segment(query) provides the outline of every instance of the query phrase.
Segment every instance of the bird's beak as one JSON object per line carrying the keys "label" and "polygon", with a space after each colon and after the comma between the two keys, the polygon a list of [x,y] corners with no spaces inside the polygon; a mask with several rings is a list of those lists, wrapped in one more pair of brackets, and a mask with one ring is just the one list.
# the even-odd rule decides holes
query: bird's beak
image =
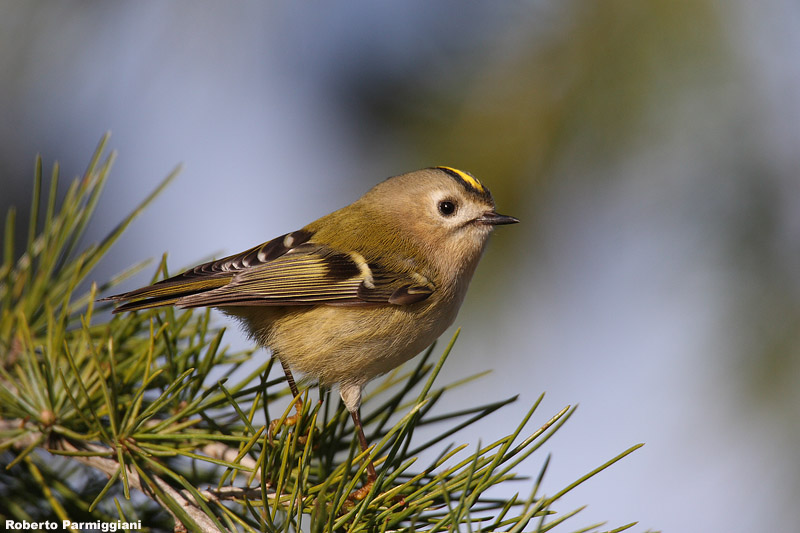
{"label": "bird's beak", "polygon": [[485,213],[474,221],[481,224],[490,225],[497,225],[514,224],[520,222],[516,217],[511,216],[499,214],[493,211]]}

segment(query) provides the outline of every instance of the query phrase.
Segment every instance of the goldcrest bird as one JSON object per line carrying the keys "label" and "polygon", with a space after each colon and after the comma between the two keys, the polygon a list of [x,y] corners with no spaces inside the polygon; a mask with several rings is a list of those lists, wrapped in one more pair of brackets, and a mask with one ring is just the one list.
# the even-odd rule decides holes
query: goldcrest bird
{"label": "goldcrest bird", "polygon": [[[299,394],[291,371],[300,371],[323,386],[338,385],[341,398],[352,416],[362,451],[368,447],[359,416],[363,385],[420,353],[453,323],[493,226],[519,222],[515,217],[498,214],[489,190],[470,174],[448,167],[435,167],[387,178],[351,204],[294,231],[243,252],[203,264],[152,285],[108,298],[123,302],[114,313],[171,305],[184,308],[212,306],[240,320],[251,337],[280,361],[295,398]],[[368,488],[376,479],[374,465],[368,463]]]}

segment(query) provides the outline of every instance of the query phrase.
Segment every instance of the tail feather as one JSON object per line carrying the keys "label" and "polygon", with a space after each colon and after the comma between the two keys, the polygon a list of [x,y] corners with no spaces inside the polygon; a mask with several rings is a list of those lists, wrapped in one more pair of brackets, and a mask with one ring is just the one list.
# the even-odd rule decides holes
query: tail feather
{"label": "tail feather", "polygon": [[111,312],[114,314],[130,311],[134,311],[164,306],[174,305],[178,301],[178,297],[171,298],[142,300],[128,302],[118,306]]}
{"label": "tail feather", "polygon": [[115,314],[122,312],[138,310],[164,306],[174,305],[180,298],[209,291],[227,284],[230,280],[230,276],[191,278],[183,277],[179,275],[148,286],[124,293],[104,298],[100,301],[115,301],[123,303],[111,312]]}

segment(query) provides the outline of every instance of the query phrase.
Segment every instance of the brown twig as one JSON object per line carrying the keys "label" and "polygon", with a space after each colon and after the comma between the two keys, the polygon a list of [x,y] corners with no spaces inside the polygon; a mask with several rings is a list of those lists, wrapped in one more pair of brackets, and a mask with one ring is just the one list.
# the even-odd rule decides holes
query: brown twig
{"label": "brown twig", "polygon": [[[157,475],[150,473],[149,477],[167,497],[172,498],[189,516],[201,530],[211,532],[219,531],[212,519],[200,508],[189,491],[176,489]],[[201,490],[199,494],[210,501],[220,501],[238,498],[256,498],[261,496],[261,487],[229,487]],[[71,452],[94,452],[106,455],[113,450],[109,446],[93,443],[82,443],[79,447],[67,439],[51,434],[47,444],[50,449]],[[107,456],[69,456],[72,460],[90,467],[110,477],[118,471],[120,466],[114,454]],[[37,427],[30,427],[31,423],[21,420],[0,420],[0,431],[10,431],[22,429],[28,430],[28,434],[14,444],[16,448],[25,448],[41,436]],[[126,474],[129,485],[143,493],[163,507],[174,518],[176,527],[182,524],[179,519],[159,497],[144,483],[139,474],[132,466],[126,465]],[[211,443],[202,447],[200,451],[212,458],[234,462],[238,454],[236,450],[221,443]],[[255,460],[248,456],[244,456],[238,462],[246,467],[256,469],[257,465]]]}

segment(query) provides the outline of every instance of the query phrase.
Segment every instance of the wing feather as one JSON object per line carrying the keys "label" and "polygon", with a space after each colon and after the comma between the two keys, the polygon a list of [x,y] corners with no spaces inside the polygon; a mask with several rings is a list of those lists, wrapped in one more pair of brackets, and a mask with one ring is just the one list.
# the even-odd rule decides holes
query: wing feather
{"label": "wing feather", "polygon": [[125,302],[113,311],[118,312],[175,304],[180,307],[308,305],[370,305],[379,304],[406,305],[424,300],[434,292],[434,286],[427,278],[413,271],[398,271],[384,267],[379,263],[368,263],[359,253],[347,253],[313,242],[312,234],[304,229],[277,238],[239,254],[203,264],[150,286],[107,298]]}

